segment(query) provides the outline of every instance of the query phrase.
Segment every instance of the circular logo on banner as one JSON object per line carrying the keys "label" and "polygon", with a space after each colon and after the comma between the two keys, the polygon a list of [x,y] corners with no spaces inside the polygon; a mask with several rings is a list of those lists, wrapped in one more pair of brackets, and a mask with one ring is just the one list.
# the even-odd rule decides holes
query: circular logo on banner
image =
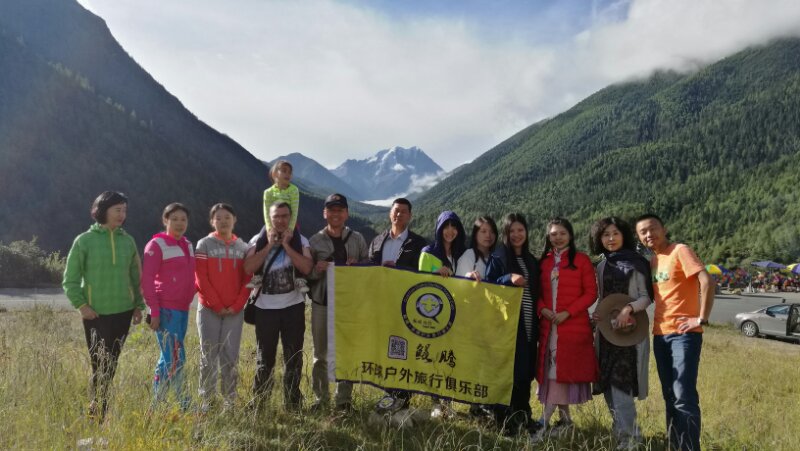
{"label": "circular logo on banner", "polygon": [[407,327],[415,334],[427,338],[436,338],[448,332],[452,326],[455,318],[456,310],[455,303],[451,294],[443,285],[433,282],[424,282],[413,286],[406,292],[401,305],[402,316]]}

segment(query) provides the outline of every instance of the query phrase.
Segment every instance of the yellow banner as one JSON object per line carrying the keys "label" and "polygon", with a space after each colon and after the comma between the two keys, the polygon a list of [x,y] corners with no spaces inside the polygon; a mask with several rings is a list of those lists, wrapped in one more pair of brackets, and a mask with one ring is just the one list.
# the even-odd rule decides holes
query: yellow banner
{"label": "yellow banner", "polygon": [[519,318],[522,289],[453,277],[449,278],[378,266],[338,266],[328,273],[328,306],[329,370],[331,378],[371,384],[378,387],[407,390],[470,403],[509,405],[511,395],[517,327]]}

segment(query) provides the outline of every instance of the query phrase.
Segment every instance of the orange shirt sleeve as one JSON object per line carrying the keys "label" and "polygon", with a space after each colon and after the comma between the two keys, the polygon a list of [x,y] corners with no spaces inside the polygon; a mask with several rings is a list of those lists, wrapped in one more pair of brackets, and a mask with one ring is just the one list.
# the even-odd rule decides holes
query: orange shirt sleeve
{"label": "orange shirt sleeve", "polygon": [[686,278],[690,278],[701,271],[705,269],[703,264],[692,249],[689,246],[683,245],[678,248],[677,256],[684,274]]}

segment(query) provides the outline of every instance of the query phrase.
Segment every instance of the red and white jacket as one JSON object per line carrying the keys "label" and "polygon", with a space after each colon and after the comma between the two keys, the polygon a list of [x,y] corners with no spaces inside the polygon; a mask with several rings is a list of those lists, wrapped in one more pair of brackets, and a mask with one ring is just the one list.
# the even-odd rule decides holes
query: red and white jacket
{"label": "red and white jacket", "polygon": [[195,257],[191,242],[184,236],[178,241],[164,232],[154,235],[144,248],[141,287],[151,316],[160,317],[160,308],[188,311],[196,292],[194,275],[195,269]]}
{"label": "red and white jacket", "polygon": [[225,241],[215,232],[198,241],[196,257],[195,279],[200,303],[218,313],[224,308],[231,308],[235,314],[242,310],[250,293],[246,286],[252,276],[245,273],[244,268],[244,259],[249,245],[235,235],[228,241]]}

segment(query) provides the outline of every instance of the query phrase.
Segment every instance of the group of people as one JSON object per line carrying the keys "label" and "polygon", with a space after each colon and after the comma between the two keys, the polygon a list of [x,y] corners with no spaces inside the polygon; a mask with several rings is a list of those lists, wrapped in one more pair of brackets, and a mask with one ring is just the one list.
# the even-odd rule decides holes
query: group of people
{"label": "group of people", "polygon": [[755,276],[750,279],[750,285],[755,292],[795,292],[800,291],[800,275],[794,273],[784,274],[777,272],[770,274],[760,272]]}
{"label": "group of people", "polygon": [[[298,229],[299,192],[291,182],[292,166],[283,160],[270,169],[274,185],[264,192],[265,227],[247,243],[233,233],[237,215],[229,204],[213,205],[209,217],[212,233],[198,242],[196,252],[184,234],[188,227],[189,209],[176,202],[163,210],[164,229],[146,244],[142,262],[133,239],[120,228],[126,219],[127,197],[117,192],[103,192],[91,206],[95,225],[75,239],[69,254],[63,284],[68,299],[81,312],[92,368],[89,415],[102,420],[107,410],[109,389],[130,324],[139,324],[146,306],[148,326],[156,332],[160,353],[154,376],[154,403],[162,401],[171,386],[183,410],[191,403],[182,383],[189,307],[196,292],[200,301],[196,318],[201,345],[200,360],[199,409],[206,412],[216,401],[216,385],[220,381],[224,409],[235,404],[239,345],[244,321],[254,324],[258,351],[253,402],[256,406],[270,395],[278,342],[282,343],[284,363],[284,397],[287,408],[298,409],[304,404],[301,389],[306,296],[310,297],[314,360],[312,370],[313,410],[328,410],[331,400],[327,368],[327,270],[333,265],[367,263],[521,287],[523,292],[517,329],[512,395],[509,406],[470,406],[470,414],[492,416],[505,431],[529,431],[534,441],[573,427],[569,406],[586,402],[595,394],[603,394],[613,419],[613,430],[621,447],[635,447],[641,442],[634,399],[644,399],[648,392],[649,335],[622,343],[615,338],[648,321],[645,311],[654,301],[653,348],[666,407],[666,421],[672,448],[699,449],[701,418],[696,386],[702,342],[702,325],[707,323],[713,301],[713,285],[700,260],[688,246],[669,242],[662,219],[649,213],[638,218],[633,226],[616,217],[603,218],[592,225],[589,242],[592,253],[603,258],[595,269],[589,256],[578,251],[573,227],[565,218],[553,218],[546,226],[543,250],[538,259],[530,250],[528,223],[523,215],[514,212],[503,219],[500,230],[492,217],[482,216],[473,221],[468,243],[465,225],[454,211],[439,214],[432,243],[411,231],[412,205],[406,198],[395,199],[389,213],[390,227],[368,244],[362,235],[346,226],[349,212],[346,196],[335,194],[326,197],[322,213],[327,225],[308,240]],[[391,413],[409,408],[411,393],[390,389],[376,406],[376,412]],[[352,382],[337,382],[332,407],[344,413],[352,409]],[[592,327],[604,302],[622,294],[628,299],[611,310],[611,328]],[[533,379],[538,382],[537,397],[544,407],[541,419],[533,420],[530,400]],[[434,398],[433,417],[446,417],[453,412],[449,400]],[[635,251],[635,235],[654,254],[649,262]],[[595,314],[588,311],[599,300]],[[557,410],[558,422],[550,423]]]}

